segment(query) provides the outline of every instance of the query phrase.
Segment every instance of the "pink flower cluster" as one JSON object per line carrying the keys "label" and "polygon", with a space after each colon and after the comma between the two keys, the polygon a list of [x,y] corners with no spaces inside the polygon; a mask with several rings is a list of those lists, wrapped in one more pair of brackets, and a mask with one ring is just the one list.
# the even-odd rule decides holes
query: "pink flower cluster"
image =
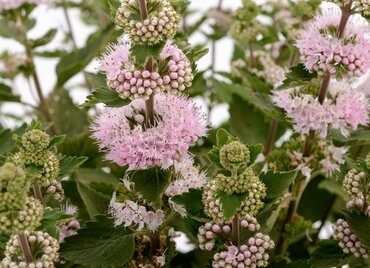
{"label": "pink flower cluster", "polygon": [[249,238],[247,245],[241,245],[239,248],[233,245],[229,246],[227,251],[223,251],[214,255],[214,260],[212,265],[214,268],[225,267],[266,267],[268,264],[268,260],[270,257],[268,251],[274,248],[274,243],[268,235],[264,235],[258,232],[254,237]]}
{"label": "pink flower cluster", "polygon": [[144,227],[150,230],[150,231],[154,231],[160,227],[164,220],[165,215],[163,210],[159,209],[155,211],[148,211],[147,208],[135,202],[130,200],[126,200],[122,203],[116,202],[116,198],[114,194],[110,204],[110,212],[114,218],[114,222],[116,226],[122,225],[126,227],[132,226],[139,231],[144,229]]}
{"label": "pink flower cluster", "polygon": [[338,29],[341,15],[333,10],[331,10],[325,14],[314,19],[307,24],[305,30],[301,31],[301,36],[296,44],[300,51],[304,64],[309,71],[315,71],[321,74],[328,72],[340,79],[344,77],[360,76],[365,74],[370,64],[370,43],[369,36],[370,32],[367,26],[363,23],[355,21],[352,15],[346,26],[342,37],[338,39]]}
{"label": "pink flower cluster", "polygon": [[149,96],[155,93],[160,92],[163,88],[163,80],[157,72],[141,71],[134,71],[134,62],[130,59],[129,52],[129,48],[123,44],[109,45],[105,54],[100,60],[100,70],[106,74],[108,86],[116,90],[123,99],[137,99],[141,98],[145,100],[149,99]]}
{"label": "pink flower cluster", "polygon": [[188,87],[192,86],[192,81],[194,77],[192,73],[191,63],[190,62],[182,51],[170,41],[168,41],[165,46],[160,55],[160,60],[167,60],[168,73],[163,76],[163,81],[166,91],[176,94],[183,91]]}
{"label": "pink flower cluster", "polygon": [[329,127],[338,128],[345,137],[349,135],[349,128],[356,130],[359,125],[367,125],[369,120],[369,104],[368,100],[362,93],[351,88],[349,84],[342,82],[336,83],[332,82],[329,87],[328,99],[321,105],[317,99],[312,95],[301,92],[301,88],[295,88],[278,91],[273,91],[272,99],[275,105],[285,110],[287,116],[293,123],[294,130],[299,133],[304,134],[308,134],[310,130],[315,130],[319,132],[322,139],[326,137]]}
{"label": "pink flower cluster", "polygon": [[169,41],[168,41],[160,55],[160,58],[164,66],[161,71],[162,74],[154,71],[150,72],[146,70],[135,70],[135,62],[130,58],[129,49],[125,44],[114,44],[109,45],[105,53],[100,59],[100,71],[106,74],[108,86],[118,92],[121,98],[130,100],[139,99],[147,100],[153,94],[164,90],[176,94],[191,86],[193,78],[191,66],[189,61],[184,53]]}
{"label": "pink flower cluster", "polygon": [[328,145],[330,146],[325,146],[322,151],[322,154],[323,152],[325,158],[323,158],[320,162],[322,169],[326,174],[327,176],[331,176],[335,171],[339,171],[340,167],[340,165],[345,163],[345,154],[347,153],[348,149],[347,147],[337,147],[332,144]]}
{"label": "pink flower cluster", "polygon": [[31,4],[38,5],[44,2],[44,0],[1,0],[0,3],[0,11],[16,9],[25,4]]}
{"label": "pink flower cluster", "polygon": [[195,167],[192,159],[188,158],[181,162],[174,164],[175,172],[177,176],[176,180],[172,181],[166,189],[165,194],[170,197],[182,194],[189,191],[189,189],[198,189],[203,187],[206,183],[206,174],[200,171],[199,168]]}
{"label": "pink flower cluster", "polygon": [[113,161],[122,166],[129,165],[129,170],[136,170],[149,168],[155,166],[159,166],[165,169],[182,160],[189,157],[188,150],[190,143],[197,141],[198,137],[204,136],[207,132],[206,121],[206,116],[191,102],[184,96],[179,97],[172,95],[157,94],[154,100],[156,125],[153,127],[145,127],[145,102],[142,100],[134,100],[129,105],[118,108],[107,108],[100,113],[95,119],[91,127],[93,132],[92,137],[99,142],[100,149],[107,151],[106,159]]}

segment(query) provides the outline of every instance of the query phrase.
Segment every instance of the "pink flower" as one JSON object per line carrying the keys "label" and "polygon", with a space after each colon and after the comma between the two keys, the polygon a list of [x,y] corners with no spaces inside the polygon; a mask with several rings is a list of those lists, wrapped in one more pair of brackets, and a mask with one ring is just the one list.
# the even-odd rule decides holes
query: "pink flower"
{"label": "pink flower", "polygon": [[100,59],[100,65],[99,69],[107,75],[107,80],[115,80],[121,72],[121,70],[125,70],[130,69],[131,64],[129,61],[129,49],[126,45],[122,44],[110,44],[107,48],[105,53]]}
{"label": "pink flower", "polygon": [[202,187],[206,184],[206,175],[204,172],[200,172],[198,168],[193,165],[193,160],[189,158],[179,163],[175,163],[174,168],[175,168],[175,172],[177,176],[176,180],[172,181],[167,188],[165,192],[166,195],[172,197],[170,196],[180,195],[184,193],[189,191],[189,189],[198,189]]}
{"label": "pink flower", "polygon": [[370,32],[368,28],[364,23],[357,21],[351,16],[347,24],[344,32],[342,38],[338,38],[337,35],[340,18],[340,13],[332,9],[323,15],[315,18],[306,24],[305,30],[301,31],[301,37],[296,44],[301,53],[303,62],[308,70],[312,72],[317,71],[320,75],[328,72],[340,79],[344,77],[360,76],[365,73],[370,65],[370,45],[369,36]]}
{"label": "pink flower", "polygon": [[315,130],[319,132],[322,139],[326,137],[329,127],[339,129],[344,136],[348,136],[349,132],[348,127],[355,131],[359,125],[367,125],[369,120],[369,103],[367,98],[360,92],[352,89],[349,84],[342,82],[332,82],[329,87],[328,94],[328,98],[322,105],[318,102],[317,98],[309,94],[302,93],[300,88],[295,88],[279,91],[273,91],[272,100],[277,106],[285,110],[287,116],[293,123],[293,127],[296,132],[303,134],[308,134],[310,130]]}
{"label": "pink flower", "polygon": [[205,115],[192,103],[188,101],[186,97],[179,97],[172,95],[157,94],[155,97],[155,106],[156,126],[148,128],[145,125],[145,102],[142,100],[135,100],[125,107],[117,108],[107,108],[96,117],[91,127],[93,133],[92,137],[99,142],[100,149],[107,151],[106,159],[113,161],[122,166],[129,165],[129,170],[145,169],[155,166],[159,166],[165,169],[178,162],[189,157],[188,152],[189,145],[207,132]]}

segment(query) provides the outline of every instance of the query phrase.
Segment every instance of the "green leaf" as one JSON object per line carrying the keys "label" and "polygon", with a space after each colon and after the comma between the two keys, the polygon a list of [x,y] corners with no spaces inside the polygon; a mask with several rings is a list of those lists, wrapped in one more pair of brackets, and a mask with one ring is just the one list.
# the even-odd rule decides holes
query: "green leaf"
{"label": "green leaf", "polygon": [[263,148],[263,145],[261,144],[255,144],[251,145],[247,145],[248,148],[250,152],[250,165],[254,164],[254,163],[258,157],[262,152]]}
{"label": "green leaf", "polygon": [[62,178],[72,173],[73,172],[80,166],[89,159],[87,157],[67,156],[63,156],[59,161],[60,168],[58,177]]}
{"label": "green leaf", "polygon": [[305,82],[309,82],[313,79],[317,77],[317,73],[310,73],[305,67],[302,63],[299,64],[291,67],[286,75],[286,79],[283,82],[281,86],[279,86],[279,89],[284,89],[294,87],[299,85],[300,86]]}
{"label": "green leaf", "polygon": [[11,150],[14,146],[15,145],[12,136],[13,136],[11,130],[9,129],[5,129],[0,132],[0,154],[2,154],[6,153]]}
{"label": "green leaf", "polygon": [[255,91],[248,86],[244,86],[237,84],[231,84],[224,82],[219,81],[215,79],[212,79],[212,84],[216,91],[216,95],[221,102],[232,103],[233,99],[233,93],[247,102],[266,116],[280,121],[284,121],[285,119],[283,112],[274,105],[269,94],[258,92],[260,91]]}
{"label": "green leaf", "polygon": [[78,235],[67,238],[65,243],[61,244],[60,255],[69,261],[92,268],[123,267],[133,256],[135,249],[134,233],[122,227],[114,227],[113,221],[103,216],[96,217],[97,221],[86,223],[86,228],[81,229],[78,231]]}
{"label": "green leaf", "polygon": [[108,0],[108,2],[110,9],[110,13],[112,21],[115,22],[115,18],[117,11],[120,6],[120,1],[118,0]]}
{"label": "green leaf", "polygon": [[132,46],[130,50],[132,56],[135,57],[136,61],[139,65],[144,65],[146,61],[149,57],[158,58],[165,44],[164,42],[161,42],[153,46],[137,45]]}
{"label": "green leaf", "polygon": [[60,135],[56,136],[53,136],[50,141],[48,148],[50,148],[56,145],[61,143],[65,140],[66,136],[67,135]]}
{"label": "green leaf", "polygon": [[53,40],[57,33],[57,29],[50,29],[45,35],[38,39],[32,40],[30,40],[30,46],[33,48],[39,47],[45,45],[49,43]]}
{"label": "green leaf", "polygon": [[352,211],[346,210],[344,214],[352,232],[356,234],[356,235],[361,241],[365,246],[368,249],[370,249],[370,222],[369,217],[362,213],[361,214],[356,211]]}
{"label": "green leaf", "polygon": [[320,189],[324,189],[331,193],[336,195],[340,197],[341,199],[345,200],[348,198],[343,190],[342,185],[338,182],[333,180],[327,179],[319,183],[318,188]]}
{"label": "green leaf", "polygon": [[267,194],[264,201],[267,203],[273,202],[274,201],[288,191],[289,187],[294,181],[297,176],[298,172],[297,171],[281,172],[276,172],[276,173],[270,170],[269,171],[265,173],[261,173],[259,176],[260,180],[264,183],[267,189]]}
{"label": "green leaf", "polygon": [[176,203],[184,206],[189,216],[194,217],[198,219],[203,218],[205,218],[205,213],[204,215],[203,209],[202,194],[203,194],[202,190],[196,189],[190,189],[189,192],[184,193],[181,195],[174,196],[170,199]]}
{"label": "green leaf", "polygon": [[98,74],[87,72],[85,72],[85,75],[87,79],[89,84],[90,84],[92,88],[106,87],[107,85],[106,79],[106,75],[101,73],[96,73]]}
{"label": "green leaf", "polygon": [[7,38],[13,39],[21,43],[24,42],[23,35],[21,29],[13,22],[12,21],[5,18],[0,18],[0,36]]}
{"label": "green leaf", "polygon": [[94,105],[98,103],[104,103],[106,106],[111,107],[121,107],[126,105],[130,103],[130,99],[122,99],[116,91],[108,88],[105,86],[106,87],[102,87],[96,88],[88,97],[87,95],[87,99],[83,105],[84,106],[89,106]]}
{"label": "green leaf", "polygon": [[37,229],[39,229],[48,233],[55,238],[59,238],[59,230],[58,225],[64,222],[66,222],[72,219],[73,217],[72,215],[68,215],[58,209],[46,208],[45,207],[43,217],[41,221],[41,226]]}
{"label": "green leaf", "polygon": [[[77,108],[73,102],[70,96],[68,91],[64,89],[60,89],[58,90],[54,90],[49,97],[48,100],[49,107],[51,107],[51,115],[52,121],[58,133],[65,133],[69,136],[79,134],[85,132],[88,128],[89,123],[88,118],[86,111]],[[70,118],[73,117],[73,120]]]}
{"label": "green leaf", "polygon": [[224,215],[227,220],[233,216],[234,216],[235,212],[240,208],[243,201],[247,198],[248,194],[248,192],[244,192],[244,193],[230,195],[225,193],[226,192],[219,191],[221,192],[216,193],[216,198],[220,199],[221,206],[224,212]]}
{"label": "green leaf", "polygon": [[76,74],[83,70],[91,61],[95,57],[103,50],[108,43],[115,40],[119,36],[120,32],[115,29],[114,25],[110,25],[101,31],[95,33],[90,36],[87,43],[84,47],[62,57],[60,61],[56,66],[57,78],[57,83],[56,88],[59,88],[66,82]]}
{"label": "green leaf", "polygon": [[224,145],[228,143],[230,135],[225,129],[221,128],[219,130],[218,128],[216,135],[217,143],[217,147],[221,148]]}
{"label": "green leaf", "polygon": [[344,264],[343,262],[344,254],[342,250],[338,245],[338,241],[334,240],[321,240],[323,241],[319,241],[316,248],[313,252],[311,256],[310,263],[311,267],[322,267],[320,268],[340,267]]}
{"label": "green leaf", "polygon": [[141,193],[146,201],[155,209],[160,208],[162,203],[162,197],[170,181],[171,176],[171,172],[158,169],[159,168],[154,168],[147,170],[141,170],[133,172],[130,178],[135,184],[134,187],[135,191]]}
{"label": "green leaf", "polygon": [[20,96],[13,95],[12,93],[12,89],[8,86],[4,84],[0,83],[0,102],[20,102]]}
{"label": "green leaf", "polygon": [[110,174],[106,173],[99,169],[79,168],[74,174],[72,178],[76,183],[77,190],[79,195],[85,206],[87,212],[90,218],[94,218],[97,214],[104,214],[108,210],[109,202],[111,198],[115,188],[118,181],[115,177]]}
{"label": "green leaf", "polygon": [[220,148],[216,147],[218,146],[213,146],[213,147],[207,154],[207,156],[210,162],[214,165],[219,168],[223,168],[221,164],[220,163]]}

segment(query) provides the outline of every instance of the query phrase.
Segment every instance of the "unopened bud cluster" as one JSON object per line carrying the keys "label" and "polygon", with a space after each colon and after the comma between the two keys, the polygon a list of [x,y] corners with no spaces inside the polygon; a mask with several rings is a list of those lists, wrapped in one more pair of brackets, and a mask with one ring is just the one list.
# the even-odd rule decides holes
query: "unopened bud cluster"
{"label": "unopened bud cluster", "polygon": [[23,206],[26,201],[27,197],[27,193],[30,186],[30,182],[27,178],[25,172],[19,167],[18,167],[12,163],[6,163],[0,167],[0,190],[1,188],[0,197],[0,211],[7,211],[20,210]]}
{"label": "unopened bud cluster", "polygon": [[366,187],[366,179],[367,181],[366,175],[364,171],[359,171],[355,169],[353,169],[348,172],[343,181],[343,188],[345,192],[351,200],[361,199],[365,199],[364,198],[363,188]]}
{"label": "unopened bud cluster", "polygon": [[268,261],[270,257],[268,252],[275,247],[274,243],[268,235],[264,235],[258,232],[254,237],[249,238],[247,245],[241,245],[240,247],[232,246],[234,245],[228,247],[228,251],[224,251],[214,254],[214,260],[212,264],[213,268],[226,267],[230,268],[235,267],[240,268],[265,267],[268,265]]}
{"label": "unopened bud cluster", "polygon": [[150,96],[154,93],[158,93],[163,91],[163,80],[157,72],[141,71],[132,71],[122,70],[121,74],[118,75],[116,79],[112,81],[108,80],[108,86],[116,90],[119,94],[121,98],[126,99],[134,100],[135,99],[141,99],[148,100]]}
{"label": "unopened bud cluster", "polygon": [[6,249],[4,253],[5,257],[1,262],[0,267],[7,268],[13,268],[17,267],[22,268],[50,268],[55,267],[53,262],[57,261],[58,257],[59,244],[57,240],[46,233],[39,231],[35,232],[25,232],[26,237],[31,249],[37,249],[37,251],[31,253],[34,254],[32,263],[25,261],[23,255],[21,247],[18,238],[18,236],[14,235],[9,240],[6,245]]}
{"label": "unopened bud cluster", "polygon": [[148,13],[148,17],[142,21],[140,18],[140,7],[138,1],[126,0],[122,0],[121,5],[117,11],[115,20],[118,25],[124,28],[124,29],[129,35],[132,43],[136,44],[153,46],[163,41],[171,39],[175,36],[177,27],[180,22],[180,18],[179,16],[171,5],[167,0],[149,0],[145,1],[147,6]]}
{"label": "unopened bud cluster", "polygon": [[[221,224],[209,222],[199,228],[197,237],[198,239],[200,249],[209,251],[213,249],[215,243],[217,238],[218,239],[220,235],[222,236],[226,236],[231,233],[231,228],[232,228],[230,224],[223,223],[219,223]],[[260,226],[255,218],[251,216],[247,216],[245,219],[241,220],[240,225],[241,229],[246,229],[251,232],[259,231]]]}
{"label": "unopened bud cluster", "polygon": [[228,194],[239,193],[243,193],[248,191],[252,180],[255,180],[255,174],[252,168],[247,168],[243,173],[237,176],[226,176],[222,174],[218,174],[216,177],[217,185],[218,188]]}
{"label": "unopened bud cluster", "polygon": [[264,34],[268,31],[267,30],[266,26],[262,25],[262,24],[255,21],[234,20],[231,25],[230,32],[231,36],[236,40],[240,42],[249,42],[254,41],[257,37],[259,35]]}
{"label": "unopened bud cluster", "polygon": [[368,250],[358,238],[350,229],[349,225],[346,221],[342,219],[338,219],[336,223],[333,225],[334,235],[333,234],[334,239],[339,241],[339,245],[343,250],[343,252],[347,254],[351,253],[352,254],[356,257],[362,257],[366,259],[370,258],[369,257],[369,253]]}
{"label": "unopened bud cluster", "polygon": [[163,83],[166,91],[175,94],[179,94],[187,88],[191,86],[194,78],[192,71],[191,64],[186,55],[178,48],[170,42],[168,42],[160,55],[161,59],[168,59],[167,65],[168,73],[163,76]]}
{"label": "unopened bud cluster", "polygon": [[39,200],[32,197],[28,197],[22,209],[18,211],[12,211],[0,213],[0,232],[22,232],[26,230],[28,231],[32,231],[38,227],[43,216],[43,207]]}
{"label": "unopened bud cluster", "polygon": [[[237,210],[237,214],[242,218],[245,218],[250,215],[255,216],[263,205],[262,199],[266,196],[266,188],[264,184],[260,181],[258,177],[253,176],[250,180],[248,188],[248,194],[245,200],[241,203],[241,208]],[[204,188],[203,197],[204,210],[207,215],[212,218],[215,222],[219,223],[225,221],[224,213],[220,203],[219,199],[215,197],[216,193],[218,192],[218,188],[216,180],[210,180]]]}
{"label": "unopened bud cluster", "polygon": [[223,146],[220,151],[220,164],[226,169],[231,171],[233,170],[242,169],[246,168],[250,161],[250,152],[247,146],[238,141],[233,141]]}
{"label": "unopened bud cluster", "polygon": [[57,180],[50,180],[52,181],[47,180],[43,185],[44,189],[46,195],[49,195],[54,199],[60,202],[62,202],[64,199],[64,190],[62,187],[61,183]]}

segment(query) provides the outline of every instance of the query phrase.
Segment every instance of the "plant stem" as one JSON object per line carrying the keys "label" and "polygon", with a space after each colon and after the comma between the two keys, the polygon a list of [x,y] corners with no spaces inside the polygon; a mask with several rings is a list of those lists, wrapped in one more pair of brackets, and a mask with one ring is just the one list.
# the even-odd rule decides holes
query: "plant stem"
{"label": "plant stem", "polygon": [[250,42],[249,41],[248,46],[250,54],[250,58],[249,58],[251,65],[252,68],[255,67],[255,62],[254,51],[253,44],[254,43]]}
{"label": "plant stem", "polygon": [[139,5],[140,13],[141,20],[143,20],[147,19],[148,16],[148,12],[147,7],[146,0],[138,0]]}
{"label": "plant stem", "polygon": [[69,33],[69,35],[70,37],[74,48],[78,48],[77,47],[76,39],[75,39],[73,30],[71,20],[69,15],[68,10],[66,6],[66,2],[67,1],[63,0],[63,10],[64,16],[66,20]]}
{"label": "plant stem", "polygon": [[23,233],[19,233],[18,236],[19,243],[26,261],[27,262],[29,263],[33,261],[33,257],[30,248],[26,235]]}
{"label": "plant stem", "polygon": [[240,241],[240,224],[239,217],[236,215],[235,215],[232,221],[232,244],[235,246],[239,247]]}
{"label": "plant stem", "polygon": [[353,0],[349,0],[347,4],[345,4],[342,10],[341,20],[340,21],[337,36],[338,34],[338,38],[342,38],[344,33],[345,28],[350,16],[352,15],[352,11],[351,9]]}
{"label": "plant stem", "polygon": [[38,199],[41,203],[42,204],[44,205],[44,202],[42,194],[41,189],[37,182],[35,182],[33,186],[34,195],[36,199]]}
{"label": "plant stem", "polygon": [[274,141],[276,134],[278,126],[278,124],[277,120],[273,119],[271,122],[269,131],[268,135],[268,139],[265,147],[263,153],[266,157],[272,149],[273,147]]}

